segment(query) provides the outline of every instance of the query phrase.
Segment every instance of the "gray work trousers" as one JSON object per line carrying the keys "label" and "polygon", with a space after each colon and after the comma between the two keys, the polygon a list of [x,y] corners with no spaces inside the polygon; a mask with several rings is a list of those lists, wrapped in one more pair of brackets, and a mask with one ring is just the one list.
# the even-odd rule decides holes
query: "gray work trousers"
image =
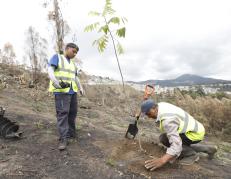
{"label": "gray work trousers", "polygon": [[78,105],[77,98],[77,94],[68,94],[62,93],[64,94],[56,94],[55,97],[56,114],[57,118],[57,126],[60,138],[58,139],[62,140],[66,140],[68,138],[72,138],[76,137],[76,130],[75,119],[77,115],[77,109]]}

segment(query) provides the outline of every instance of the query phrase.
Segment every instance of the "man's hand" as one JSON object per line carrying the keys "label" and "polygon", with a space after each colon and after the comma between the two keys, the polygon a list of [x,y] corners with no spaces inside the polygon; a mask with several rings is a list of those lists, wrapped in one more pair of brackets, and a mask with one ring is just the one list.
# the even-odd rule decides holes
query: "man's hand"
{"label": "man's hand", "polygon": [[68,82],[64,82],[63,81],[59,82],[59,84],[61,87],[62,88],[66,88],[70,87],[70,84]]}
{"label": "man's hand", "polygon": [[153,159],[145,161],[145,168],[151,171],[155,170],[156,169],[161,167],[169,161],[174,158],[174,156],[167,154],[164,155],[164,156],[158,159]]}
{"label": "man's hand", "polygon": [[166,162],[161,158],[157,159],[153,159],[145,161],[145,168],[151,171],[152,171],[163,166]]}
{"label": "man's hand", "polygon": [[57,89],[61,89],[62,88],[59,84],[59,82],[54,82],[52,83],[55,88]]}
{"label": "man's hand", "polygon": [[80,91],[80,95],[83,96],[85,95],[85,91],[82,89],[78,90]]}

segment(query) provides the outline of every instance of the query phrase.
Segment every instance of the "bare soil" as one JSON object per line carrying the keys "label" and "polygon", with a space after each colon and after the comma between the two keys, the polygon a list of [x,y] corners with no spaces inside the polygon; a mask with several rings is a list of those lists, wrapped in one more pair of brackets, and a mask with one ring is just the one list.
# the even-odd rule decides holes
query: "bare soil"
{"label": "bare soil", "polygon": [[[231,166],[230,143],[224,143],[215,139],[206,141],[212,143],[216,143],[219,147],[219,151],[214,160],[208,160],[206,155],[201,155],[200,160],[196,163],[190,166],[183,166],[177,163],[173,164],[168,164],[162,168],[153,172],[147,171],[144,167],[144,161],[151,157],[156,158],[161,156],[165,153],[165,149],[159,144],[157,139],[159,134],[154,125],[147,121],[141,121],[140,126],[140,136],[142,148],[146,151],[140,150],[138,138],[131,140],[125,139],[124,135],[128,125],[133,119],[130,115],[130,110],[138,104],[138,102],[128,101],[129,105],[116,94],[112,96],[110,91],[104,100],[98,95],[97,87],[92,87],[88,86],[86,97],[79,99],[79,109],[77,123],[78,139],[69,143],[67,151],[61,152],[57,149],[58,141],[58,136],[56,126],[56,120],[54,108],[53,96],[43,91],[38,92],[34,89],[22,88],[14,89],[8,88],[0,91],[0,106],[6,107],[6,117],[20,124],[20,130],[23,131],[23,138],[19,140],[7,140],[0,137],[0,178],[7,178],[11,179],[22,178],[41,178],[46,179],[79,178],[83,179],[94,178],[161,178],[231,178]],[[131,91],[130,95],[136,97],[135,92]],[[116,89],[110,87],[109,90],[116,91]]]}

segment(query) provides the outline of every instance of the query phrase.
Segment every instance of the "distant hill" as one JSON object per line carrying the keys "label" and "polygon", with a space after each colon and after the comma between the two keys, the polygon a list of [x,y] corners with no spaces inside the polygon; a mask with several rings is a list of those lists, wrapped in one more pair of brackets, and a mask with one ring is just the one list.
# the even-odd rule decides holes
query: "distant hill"
{"label": "distant hill", "polygon": [[163,80],[151,80],[136,82],[129,81],[129,82],[137,84],[153,84],[163,86],[183,86],[198,85],[202,85],[219,84],[231,84],[231,81],[224,80],[218,79],[208,78],[196,75],[188,74],[184,74],[175,79]]}

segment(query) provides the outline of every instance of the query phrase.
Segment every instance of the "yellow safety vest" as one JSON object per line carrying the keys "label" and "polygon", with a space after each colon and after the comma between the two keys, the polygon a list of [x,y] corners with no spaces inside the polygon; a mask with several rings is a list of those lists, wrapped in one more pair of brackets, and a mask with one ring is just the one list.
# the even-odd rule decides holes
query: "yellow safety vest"
{"label": "yellow safety vest", "polygon": [[184,133],[190,140],[194,141],[203,140],[205,134],[205,130],[203,125],[186,112],[180,108],[176,106],[172,105],[168,103],[161,103],[163,104],[162,106],[160,102],[158,105],[158,114],[160,111],[160,115],[158,115],[158,119],[160,122],[160,129],[163,133],[164,131],[164,129],[162,123],[163,120],[169,118],[174,118],[179,120],[180,122],[180,124],[178,128],[178,132],[179,134]]}
{"label": "yellow safety vest", "polygon": [[[69,63],[64,55],[62,55],[58,54],[59,61],[57,70],[56,68],[54,74],[57,80],[66,82],[70,83],[74,92],[76,92],[78,91],[78,87],[76,81],[76,76],[77,68],[71,58]],[[57,92],[68,93],[70,89],[70,87],[68,88],[60,89],[56,89],[54,86],[52,81],[50,79],[49,90],[51,92]]]}

